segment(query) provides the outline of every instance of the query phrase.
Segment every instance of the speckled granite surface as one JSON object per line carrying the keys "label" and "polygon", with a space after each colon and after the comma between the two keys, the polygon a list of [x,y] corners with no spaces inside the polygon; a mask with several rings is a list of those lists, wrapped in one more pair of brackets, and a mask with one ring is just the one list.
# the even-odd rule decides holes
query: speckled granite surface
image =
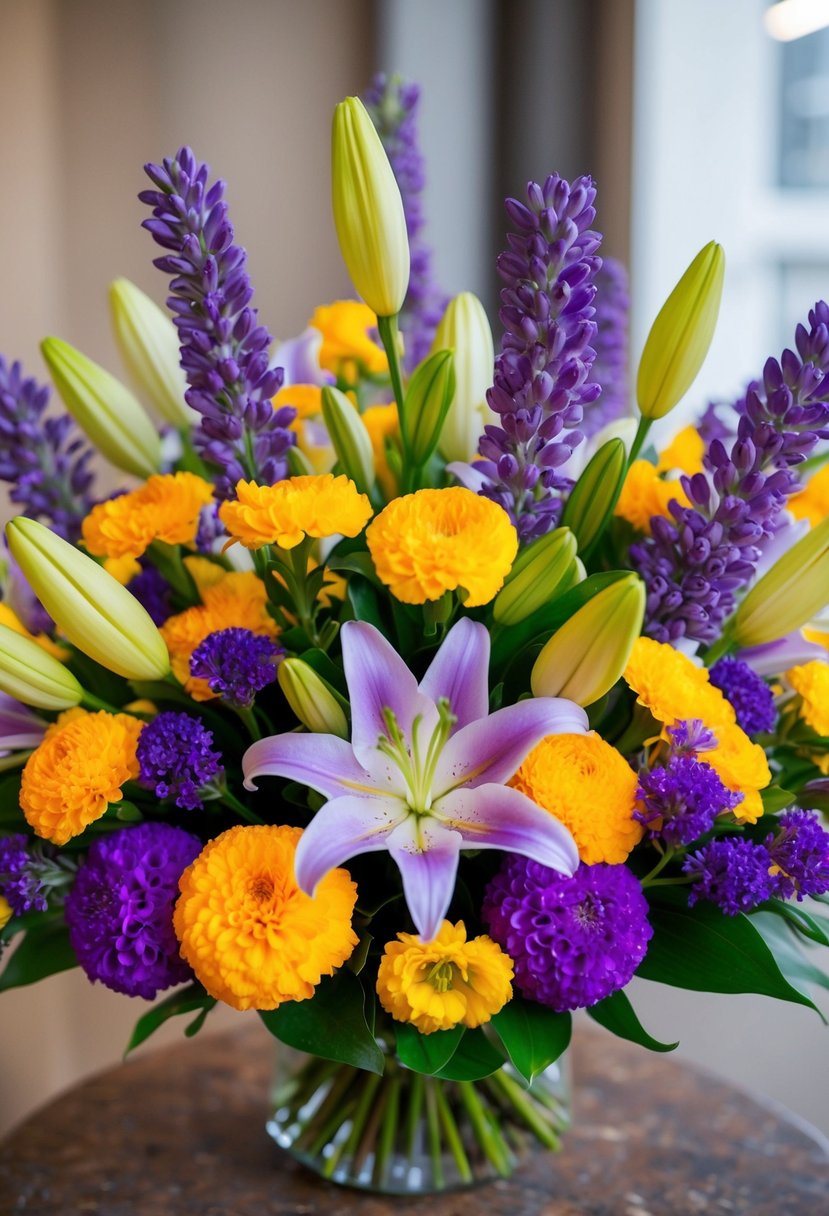
{"label": "speckled granite surface", "polygon": [[257,1022],[242,1032],[202,1037],[113,1069],[72,1090],[30,1118],[0,1145],[0,1215],[5,1216],[238,1216],[391,1216],[392,1212],[426,1210],[433,1216],[686,1216],[823,1216],[829,1212],[829,1158],[825,1143],[788,1117],[721,1083],[664,1056],[657,1056],[599,1033],[583,1033],[575,1044],[576,1120],[561,1156],[538,1155],[512,1180],[465,1193],[403,1201],[363,1195],[325,1184],[298,1168],[272,1144],[263,1131],[272,1046]]}

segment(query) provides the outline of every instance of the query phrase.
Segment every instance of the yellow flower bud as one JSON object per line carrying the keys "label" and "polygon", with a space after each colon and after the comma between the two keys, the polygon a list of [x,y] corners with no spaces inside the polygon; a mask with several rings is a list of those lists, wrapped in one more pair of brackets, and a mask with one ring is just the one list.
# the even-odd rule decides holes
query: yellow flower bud
{"label": "yellow flower bud", "polygon": [[661,418],[673,409],[691,386],[705,359],[713,337],[721,300],[725,262],[722,246],[710,241],[693,260],[660,310],[647,337],[639,366],[637,380],[637,400],[642,416],[652,420]]}
{"label": "yellow flower bud", "polygon": [[494,417],[486,402],[486,393],[492,383],[494,364],[494,350],[491,328],[482,304],[473,293],[464,292],[450,300],[435,335],[431,351],[452,350],[454,354],[455,390],[439,441],[439,449],[447,461],[468,461],[474,453],[486,422]]}
{"label": "yellow flower bud", "polygon": [[438,444],[455,389],[455,382],[452,353],[447,350],[440,350],[424,359],[414,371],[406,393],[402,424],[406,443],[411,462],[418,467],[424,465]]}
{"label": "yellow flower bud", "polygon": [[602,445],[591,459],[576,483],[567,501],[561,522],[571,529],[577,538],[580,551],[586,552],[602,531],[615,506],[625,479],[627,467],[627,454],[625,444],[621,438],[612,438]]}
{"label": "yellow flower bud", "polygon": [[3,896],[0,896],[0,931],[8,924],[12,917],[13,913],[11,906],[7,899]]}
{"label": "yellow flower bud", "polygon": [[596,594],[573,615],[548,641],[539,655],[532,670],[531,685],[534,696],[561,696],[584,706],[590,706],[612,688],[625,669],[634,643],[641,633],[646,599],[644,584],[635,574],[627,574]]}
{"label": "yellow flower bud", "polygon": [[333,734],[345,739],[349,736],[347,720],[343,709],[329,686],[309,664],[298,658],[286,658],[280,664],[278,670],[278,681],[284,695],[297,718],[310,732]]}
{"label": "yellow flower bud", "polygon": [[0,690],[25,704],[47,710],[61,710],[77,706],[83,697],[83,690],[75,677],[55,658],[49,654],[35,641],[18,633],[5,625],[0,625]]}
{"label": "yellow flower bud", "polygon": [[391,317],[400,312],[409,284],[410,257],[406,223],[400,191],[381,141],[362,102],[357,97],[349,97],[337,105],[334,116],[332,139],[332,191],[334,220],[342,255],[357,292],[378,317]]}
{"label": "yellow flower bud", "polygon": [[55,385],[66,407],[82,429],[103,454],[114,466],[144,479],[159,471],[161,463],[160,439],[150,419],[136,398],[115,377],[62,340],[50,336],[41,343],[41,350]]}
{"label": "yellow flower bud", "polygon": [[6,525],[6,534],[9,548],[35,593],[65,636],[81,651],[106,668],[129,679],[151,680],[164,678],[170,667],[169,657],[162,637],[143,606],[119,583],[92,559],[36,521],[19,516]]}
{"label": "yellow flower bud", "polygon": [[761,645],[778,639],[801,627],[829,604],[829,516],[784,553],[750,590],[738,608],[735,619],[734,640],[742,647]]}
{"label": "yellow flower bud", "polygon": [[188,406],[183,398],[188,384],[179,363],[179,340],[173,321],[153,300],[126,278],[114,280],[108,292],[114,335],[120,356],[135,389],[168,422],[179,429],[190,429],[198,418],[197,413]]}
{"label": "yellow flower bud", "polygon": [[374,482],[374,458],[370,436],[361,417],[356,408],[344,393],[333,387],[327,386],[322,389],[322,412],[327,431],[343,472],[353,481],[361,493],[368,493]]}
{"label": "yellow flower bud", "polygon": [[504,586],[495,599],[493,607],[494,620],[500,625],[511,626],[525,619],[538,609],[579,581],[576,565],[576,538],[568,528],[562,527],[541,537],[521,550],[508,575]]}

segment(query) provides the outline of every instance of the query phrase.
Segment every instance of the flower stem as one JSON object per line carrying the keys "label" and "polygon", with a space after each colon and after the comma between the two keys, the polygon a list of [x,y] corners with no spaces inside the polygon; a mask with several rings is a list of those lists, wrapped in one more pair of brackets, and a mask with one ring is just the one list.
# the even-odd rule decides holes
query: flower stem
{"label": "flower stem", "polygon": [[434,1078],[429,1078],[426,1084],[425,1095],[426,1101],[427,1129],[433,1176],[435,1186],[439,1189],[443,1188],[445,1184],[441,1154],[441,1139],[435,1084]]}
{"label": "flower stem", "polygon": [[643,446],[646,437],[652,424],[652,419],[641,416],[639,422],[636,433],[628,456],[627,466],[628,470],[638,456]]}
{"label": "flower stem", "polygon": [[543,1118],[527,1092],[511,1077],[502,1069],[491,1077],[492,1083],[501,1090],[503,1095],[540,1141],[551,1150],[558,1150],[561,1145],[560,1139],[548,1121]]}
{"label": "flower stem", "polygon": [[501,1176],[508,1177],[511,1171],[509,1151],[497,1127],[497,1122],[487,1120],[487,1111],[475,1086],[470,1082],[460,1082],[458,1087],[461,1100],[465,1108],[479,1143],[487,1158]]}
{"label": "flower stem", "polygon": [[424,1078],[421,1073],[414,1073],[411,1079],[405,1131],[406,1151],[409,1161],[413,1163],[416,1148],[417,1136],[423,1104],[425,1087]]}
{"label": "flower stem", "polygon": [[656,877],[669,863],[676,855],[676,850],[668,848],[662,855],[656,864],[640,881],[643,888],[651,885]]}
{"label": "flower stem", "polygon": [[386,1107],[386,1114],[382,1124],[380,1138],[375,1157],[372,1180],[375,1186],[380,1187],[384,1185],[387,1175],[389,1158],[395,1142],[398,1126],[401,1081],[399,1076],[395,1076],[389,1081],[388,1096]]}
{"label": "flower stem", "polygon": [[437,1081],[435,1090],[438,1112],[446,1140],[452,1153],[458,1172],[462,1181],[467,1183],[473,1181],[473,1174],[465,1151],[462,1142],[457,1124],[450,1108],[443,1086]]}
{"label": "flower stem", "polygon": [[351,1157],[354,1153],[364,1129],[374,1096],[381,1079],[377,1074],[372,1073],[367,1076],[353,1115],[351,1127],[348,1136],[337,1145],[326,1162],[323,1171],[324,1176],[328,1179],[332,1178],[342,1157]]}
{"label": "flower stem", "polygon": [[220,796],[220,801],[234,811],[241,817],[251,824],[260,825],[265,822],[252,811],[243,804],[229,789],[224,789]]}

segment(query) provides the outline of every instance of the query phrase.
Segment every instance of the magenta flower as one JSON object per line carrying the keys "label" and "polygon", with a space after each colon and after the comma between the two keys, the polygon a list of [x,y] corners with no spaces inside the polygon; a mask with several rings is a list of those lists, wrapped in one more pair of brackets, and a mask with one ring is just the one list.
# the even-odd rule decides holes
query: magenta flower
{"label": "magenta flower", "polygon": [[295,861],[297,883],[309,894],[328,871],[361,853],[388,850],[400,870],[409,910],[423,940],[431,940],[438,931],[452,897],[461,848],[492,848],[521,854],[569,876],[580,863],[574,840],[562,824],[522,793],[506,785],[530,750],[545,736],[556,733],[585,733],[588,721],[581,707],[560,698],[535,698],[489,713],[488,692],[489,636],[484,626],[464,618],[451,629],[419,685],[399,655],[374,626],[350,621],[342,629],[343,658],[351,705],[352,737],[349,743],[334,735],[285,733],[253,743],[242,760],[247,789],[262,775],[282,776],[310,787],[329,798],[302,834]]}

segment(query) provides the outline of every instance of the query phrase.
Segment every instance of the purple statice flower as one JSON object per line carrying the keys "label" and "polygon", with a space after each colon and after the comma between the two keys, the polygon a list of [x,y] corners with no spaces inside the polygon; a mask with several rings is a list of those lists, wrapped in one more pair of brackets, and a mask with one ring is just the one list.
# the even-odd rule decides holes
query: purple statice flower
{"label": "purple statice flower", "polygon": [[627,985],[645,956],[653,931],[647,918],[647,904],[638,880],[625,865],[581,864],[570,878],[520,856],[507,858],[486,890],[482,910],[483,920],[494,940],[509,954],[515,965],[515,987],[526,997],[559,1012],[589,1007]]}
{"label": "purple statice flower", "polygon": [[144,565],[141,570],[128,584],[127,588],[149,614],[154,624],[159,627],[164,624],[173,612],[171,597],[172,589],[167,581],[156,568],[150,565]]}
{"label": "purple statice flower", "polygon": [[30,911],[46,912],[50,895],[60,898],[62,892],[72,881],[76,868],[74,862],[48,843],[38,841],[32,844],[23,833],[0,838],[0,895],[7,900],[15,916],[21,916]]}
{"label": "purple statice flower", "polygon": [[753,909],[777,892],[777,881],[770,873],[773,863],[767,847],[743,837],[729,836],[709,841],[683,862],[683,872],[695,879],[689,891],[688,903],[691,907],[700,899],[715,903],[725,914],[733,916]]}
{"label": "purple statice flower", "polygon": [[648,590],[645,633],[661,642],[675,642],[682,638],[709,644],[721,635],[723,623],[735,609],[735,594],[748,583],[765,548],[784,522],[783,513],[788,497],[801,486],[794,468],[808,457],[819,440],[829,436],[829,306],[821,300],[809,314],[809,329],[799,324],[795,338],[796,352],[786,349],[779,360],[767,360],[761,381],[752,383],[735,408],[738,419],[736,439],[730,444],[716,437],[707,445],[703,472],[680,478],[691,505],[670,504],[671,518],[655,516],[651,521],[652,534],[631,547],[632,565],[644,578]]}
{"label": "purple statice flower", "polygon": [[401,193],[409,241],[411,265],[408,292],[401,311],[400,322],[405,338],[405,364],[410,372],[428,353],[446,301],[434,282],[431,266],[432,250],[423,238],[424,220],[422,196],[425,186],[424,158],[419,146],[417,120],[420,92],[418,85],[403,83],[399,77],[378,73],[362,98],[384,146]]}
{"label": "purple statice flower", "polygon": [[287,451],[297,438],[288,428],[296,413],[290,406],[274,410],[271,400],[283,382],[282,370],[270,364],[271,335],[258,323],[257,310],[249,306],[254,292],[246,269],[247,253],[235,243],[221,180],[208,187],[209,166],[197,162],[190,148],[182,147],[174,158],[165,158],[162,165],[148,164],[144,168],[156,188],[142,191],[138,198],[152,208],[152,217],[142,224],[168,253],[153,262],[162,271],[173,276],[167,305],[173,312],[181,343],[181,361],[189,386],[184,398],[202,417],[194,442],[200,455],[219,470],[217,493],[221,499],[232,498],[237,481],[245,477],[269,485],[287,476]]}
{"label": "purple statice flower", "polygon": [[21,506],[28,516],[45,520],[59,535],[71,541],[79,539],[81,522],[93,505],[89,494],[94,478],[87,466],[94,451],[77,432],[74,421],[68,414],[52,417],[45,416],[50,394],[48,388],[25,376],[19,361],[8,365],[0,355],[0,480],[11,483],[10,500]]}
{"label": "purple statice flower", "polygon": [[508,234],[509,249],[499,255],[496,268],[506,285],[502,290],[500,317],[505,330],[495,366],[494,383],[486,396],[501,425],[487,425],[478,448],[483,459],[474,466],[486,479],[480,492],[505,507],[525,543],[555,528],[562,507],[560,492],[569,489],[572,481],[560,471],[584,437],[580,428],[584,407],[597,399],[602,388],[590,377],[596,355],[592,345],[596,335],[593,302],[596,291],[594,279],[602,260],[595,254],[602,238],[591,229],[596,191],[589,177],[578,177],[572,184],[553,174],[542,184],[528,183],[528,205],[510,197],[504,205],[518,232]]}
{"label": "purple statice flower", "polygon": [[773,864],[780,871],[776,874],[777,892],[783,899],[795,896],[801,902],[804,897],[822,895],[829,892],[829,833],[822,826],[819,818],[814,812],[803,810],[791,810],[780,814],[778,831],[769,835],[764,842]]}
{"label": "purple statice flower", "polygon": [[686,754],[671,756],[666,764],[640,772],[636,797],[638,805],[633,817],[649,829],[650,838],[660,838],[670,847],[688,845],[709,830],[718,816],[724,812],[733,810],[742,800],[742,795],[728,790],[710,765]]}
{"label": "purple statice flower", "polygon": [[594,302],[597,329],[593,343],[596,354],[589,379],[601,386],[601,394],[591,406],[585,410],[582,427],[586,435],[590,436],[628,414],[630,393],[628,360],[629,354],[629,308],[630,304],[627,270],[616,258],[604,258],[595,276],[596,296]]}
{"label": "purple statice flower", "polygon": [[671,756],[681,756],[685,755],[696,756],[697,753],[712,750],[718,745],[714,732],[707,728],[700,719],[690,719],[677,722],[674,726],[666,728],[670,743]]}
{"label": "purple statice flower", "polygon": [[256,694],[276,679],[278,659],[284,654],[284,649],[267,637],[258,635],[246,628],[232,627],[212,633],[199,644],[190,657],[190,671],[192,676],[207,680],[211,690],[231,705],[240,708],[248,708],[253,704]]}
{"label": "purple statice flower", "polygon": [[748,735],[773,732],[776,721],[776,713],[773,693],[763,679],[752,670],[748,663],[736,658],[725,657],[714,663],[709,672],[710,682],[721,691],[734,708],[738,725]]}
{"label": "purple statice flower", "polygon": [[136,754],[140,769],[140,782],[152,790],[160,800],[174,799],[177,806],[186,810],[203,809],[203,798],[213,796],[215,784],[224,776],[221,754],[213,749],[213,733],[203,725],[201,720],[183,712],[167,711],[158,715],[142,729],[139,739]]}
{"label": "purple statice flower", "polygon": [[172,922],[180,875],[202,850],[200,839],[184,830],[164,823],[146,823],[122,829],[94,841],[65,900],[65,915],[71,946],[88,978],[124,995],[153,999],[157,993],[192,978],[189,966],[182,960]]}

